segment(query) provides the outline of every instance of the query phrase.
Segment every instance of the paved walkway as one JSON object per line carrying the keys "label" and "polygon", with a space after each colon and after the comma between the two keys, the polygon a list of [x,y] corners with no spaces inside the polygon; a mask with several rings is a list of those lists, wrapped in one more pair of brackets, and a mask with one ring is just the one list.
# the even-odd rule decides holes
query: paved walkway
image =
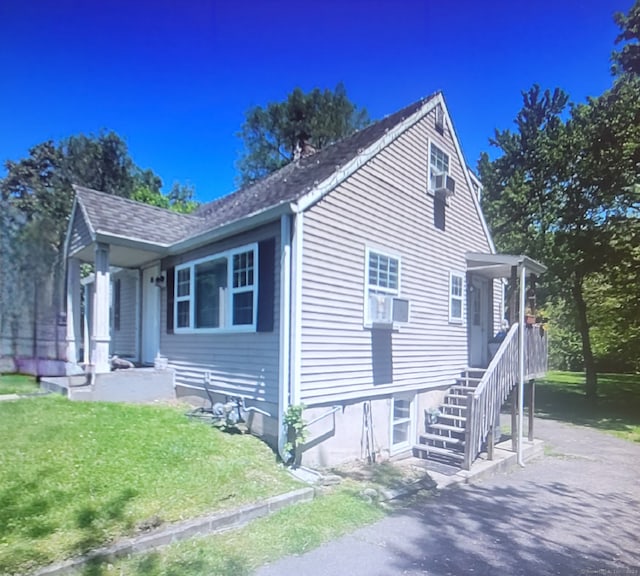
{"label": "paved walkway", "polygon": [[546,456],[510,473],[497,476],[474,485],[446,490],[416,509],[397,514],[323,546],[305,555],[287,558],[258,570],[255,576],[274,576],[282,574],[372,576],[399,574],[440,576],[471,574],[475,576],[487,575],[534,576],[551,574],[563,575],[640,576],[640,446],[591,429],[537,419],[536,435],[547,442]]}

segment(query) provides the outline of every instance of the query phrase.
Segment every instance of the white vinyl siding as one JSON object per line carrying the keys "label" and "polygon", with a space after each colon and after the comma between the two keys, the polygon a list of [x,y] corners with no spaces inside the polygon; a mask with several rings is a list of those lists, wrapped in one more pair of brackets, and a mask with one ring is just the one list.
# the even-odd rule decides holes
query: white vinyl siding
{"label": "white vinyl siding", "polygon": [[[139,323],[138,304],[138,271],[123,270],[114,274],[111,281],[112,298],[111,331],[110,353],[125,358],[138,358],[138,327]],[[119,303],[117,301],[118,285],[119,283]]]}
{"label": "white vinyl siding", "polygon": [[[193,260],[206,259],[207,256],[234,250],[238,247],[275,237],[274,304],[274,329],[266,332],[198,330],[185,333],[167,333],[166,318],[167,290],[162,290],[160,348],[162,354],[168,358],[170,367],[175,371],[175,378],[178,385],[202,387],[205,374],[209,376],[212,388],[231,394],[241,394],[249,398],[259,399],[272,404],[278,401],[278,384],[280,276],[280,223],[276,222],[247,233],[195,250],[190,253],[177,257],[176,268]],[[277,418],[277,408],[265,408]],[[173,263],[163,263],[163,270]],[[174,291],[177,298],[177,284]]]}
{"label": "white vinyl siding", "polygon": [[[433,116],[427,116],[379,153],[348,179],[305,213],[303,278],[301,396],[306,405],[450,385],[468,361],[467,332],[464,324],[449,323],[449,271],[466,269],[465,253],[491,251],[471,192],[466,183],[466,167],[460,163],[447,128],[443,137],[435,131]],[[410,321],[397,331],[363,330],[363,288],[368,282],[366,249],[382,247],[401,258],[401,297],[410,300]],[[448,207],[446,231],[436,230],[433,225],[433,196],[424,193],[429,169],[429,145],[432,139],[449,157],[449,174],[456,180],[456,201]]]}
{"label": "white vinyl siding", "polygon": [[464,285],[465,287],[464,276],[462,273],[451,272],[449,276],[449,321],[453,323],[462,323],[463,321]]}
{"label": "white vinyl siding", "polygon": [[70,256],[78,252],[92,243],[92,239],[90,231],[82,214],[82,211],[77,204],[73,216],[73,223],[70,234],[68,252]]}
{"label": "white vinyl siding", "polygon": [[257,308],[258,288],[256,267],[257,263],[257,243],[182,264],[175,269],[175,286],[174,323],[176,333],[185,333],[195,331],[255,331],[257,323]]}

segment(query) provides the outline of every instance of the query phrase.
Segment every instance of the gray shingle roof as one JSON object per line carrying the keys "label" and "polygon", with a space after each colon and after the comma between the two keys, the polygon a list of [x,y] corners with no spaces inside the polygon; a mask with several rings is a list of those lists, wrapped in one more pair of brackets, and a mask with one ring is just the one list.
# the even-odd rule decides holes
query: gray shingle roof
{"label": "gray shingle roof", "polygon": [[206,228],[211,229],[242,218],[262,210],[287,202],[295,201],[308,192],[317,184],[323,181],[368,147],[384,136],[386,132],[416,112],[428,101],[435,97],[436,93],[426,98],[422,99],[311,155],[292,162],[259,182],[201,206],[194,214],[206,218]]}
{"label": "gray shingle roof", "polygon": [[113,195],[74,185],[76,196],[84,211],[94,232],[119,236],[156,244],[162,246],[168,246],[191,234],[201,226],[201,218],[193,216],[180,214],[164,209],[152,206]]}
{"label": "gray shingle roof", "polygon": [[284,203],[296,201],[353,159],[363,150],[372,145],[398,124],[416,112],[439,93],[426,97],[311,155],[293,162],[256,183],[203,205],[191,215],[184,215],[82,187],[75,186],[77,197],[95,231],[167,246],[190,237],[195,236]]}

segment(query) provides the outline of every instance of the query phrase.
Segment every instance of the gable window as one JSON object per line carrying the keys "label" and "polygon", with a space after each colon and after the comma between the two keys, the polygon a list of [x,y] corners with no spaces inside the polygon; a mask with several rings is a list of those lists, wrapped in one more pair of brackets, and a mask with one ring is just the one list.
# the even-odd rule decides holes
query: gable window
{"label": "gable window", "polygon": [[450,274],[449,291],[449,321],[455,323],[462,323],[463,319],[463,294],[464,278],[462,274],[451,272]]}
{"label": "gable window", "polygon": [[400,276],[400,259],[395,256],[367,249],[366,256],[365,325],[370,325],[374,323],[391,323],[393,316],[393,298],[399,294]]}
{"label": "gable window", "polygon": [[175,294],[174,315],[176,332],[232,330],[255,330],[257,321],[257,245],[251,245],[201,259],[176,267],[175,272]]}
{"label": "gable window", "polygon": [[435,182],[435,176],[449,173],[449,156],[437,146],[430,142],[429,163],[429,191],[432,192],[436,189]]}

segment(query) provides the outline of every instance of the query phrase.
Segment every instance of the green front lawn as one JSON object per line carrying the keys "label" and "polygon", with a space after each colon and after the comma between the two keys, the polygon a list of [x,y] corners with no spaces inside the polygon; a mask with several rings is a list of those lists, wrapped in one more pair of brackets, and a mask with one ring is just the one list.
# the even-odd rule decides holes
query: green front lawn
{"label": "green front lawn", "polygon": [[18,374],[0,374],[0,395],[9,394],[26,394],[33,393],[38,391],[38,386],[35,377]]}
{"label": "green front lawn", "polygon": [[626,374],[598,374],[598,399],[594,402],[587,400],[584,394],[584,373],[577,373],[553,371],[548,373],[547,378],[536,383],[536,414],[542,416],[600,429],[632,441],[640,442],[640,375]]}
{"label": "green front lawn", "polygon": [[243,504],[300,487],[275,461],[273,452],[253,436],[226,434],[201,422],[189,421],[178,408],[168,407],[71,402],[59,396],[0,402],[0,574],[21,572],[80,553],[145,528]]}

